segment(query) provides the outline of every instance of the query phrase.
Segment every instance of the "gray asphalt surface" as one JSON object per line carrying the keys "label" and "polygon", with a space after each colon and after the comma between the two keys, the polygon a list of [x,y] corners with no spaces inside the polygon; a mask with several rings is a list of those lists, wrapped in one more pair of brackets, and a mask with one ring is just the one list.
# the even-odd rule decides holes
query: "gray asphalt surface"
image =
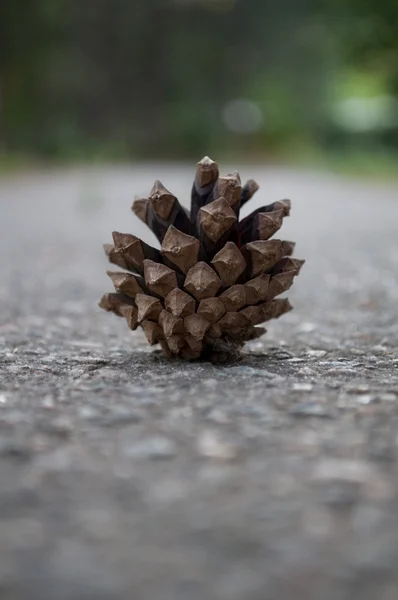
{"label": "gray asphalt surface", "polygon": [[147,193],[156,177],[183,199],[189,196],[192,168],[156,165],[37,173],[4,178],[0,182],[0,307],[0,596],[2,600],[278,600],[394,600],[398,599],[398,187],[276,168],[241,168],[242,178],[253,177],[262,185],[251,207],[289,196],[293,202],[292,216],[284,222],[283,238],[297,240],[296,256],[307,261],[289,296],[296,310],[269,326],[267,336],[248,345],[242,362],[227,366],[168,362],[149,349],[140,333],[130,333],[122,321],[95,307],[101,294],[111,290],[101,246],[115,229],[152,238],[129,210],[133,194]]}

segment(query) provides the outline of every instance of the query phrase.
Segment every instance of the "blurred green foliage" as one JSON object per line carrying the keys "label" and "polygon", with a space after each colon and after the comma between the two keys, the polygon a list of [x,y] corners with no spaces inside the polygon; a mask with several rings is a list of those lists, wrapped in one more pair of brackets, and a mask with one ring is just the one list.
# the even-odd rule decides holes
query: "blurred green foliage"
{"label": "blurred green foliage", "polygon": [[[375,127],[367,127],[366,111],[363,118],[364,126],[350,130],[350,110],[355,110],[355,103],[338,105],[349,97],[357,100],[369,95],[398,97],[398,0],[280,0],[276,2],[249,0],[4,0],[0,4],[0,143],[3,153],[74,159],[142,157],[186,158],[207,153],[238,154],[249,157],[303,149],[307,147],[327,148],[398,149],[398,108],[389,121],[374,119]],[[244,99],[247,104],[230,105],[235,99]],[[383,104],[374,104],[372,111],[383,110]]]}

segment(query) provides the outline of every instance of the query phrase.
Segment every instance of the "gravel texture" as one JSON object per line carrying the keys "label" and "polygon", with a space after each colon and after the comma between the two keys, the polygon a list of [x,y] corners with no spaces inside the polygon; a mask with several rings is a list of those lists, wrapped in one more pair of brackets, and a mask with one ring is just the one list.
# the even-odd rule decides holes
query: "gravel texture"
{"label": "gravel texture", "polygon": [[219,367],[204,363],[168,362],[147,346],[140,332],[130,333],[123,322],[95,307],[102,293],[112,291],[101,247],[114,229],[151,237],[129,210],[134,193],[147,193],[156,177],[183,199],[190,191],[192,168],[155,165],[25,174],[0,180],[1,269],[0,298],[0,591],[1,600],[263,600],[396,600],[398,596],[398,216],[397,187],[279,169],[243,168],[242,177],[255,177],[262,186],[252,207],[289,196],[293,201],[292,216],[283,223],[284,238],[297,240],[297,257],[308,259],[289,296],[296,309],[268,327],[267,336],[248,345],[241,362]]}

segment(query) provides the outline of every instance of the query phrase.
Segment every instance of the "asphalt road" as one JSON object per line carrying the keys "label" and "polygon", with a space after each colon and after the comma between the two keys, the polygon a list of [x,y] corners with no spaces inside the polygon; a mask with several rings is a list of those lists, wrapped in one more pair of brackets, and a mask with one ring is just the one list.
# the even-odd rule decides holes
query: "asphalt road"
{"label": "asphalt road", "polygon": [[289,296],[296,310],[269,326],[267,336],[248,345],[241,363],[219,367],[204,363],[167,362],[147,347],[140,333],[131,334],[122,321],[97,309],[96,303],[104,291],[111,291],[101,246],[115,229],[152,238],[129,210],[134,193],[147,193],[156,177],[183,199],[189,196],[192,168],[157,165],[24,174],[0,180],[0,596],[2,600],[275,600],[397,600],[398,594],[398,187],[276,168],[243,167],[241,177],[254,177],[262,185],[252,207],[289,196],[293,203],[292,215],[283,226],[284,238],[297,240],[296,256],[307,261]]}

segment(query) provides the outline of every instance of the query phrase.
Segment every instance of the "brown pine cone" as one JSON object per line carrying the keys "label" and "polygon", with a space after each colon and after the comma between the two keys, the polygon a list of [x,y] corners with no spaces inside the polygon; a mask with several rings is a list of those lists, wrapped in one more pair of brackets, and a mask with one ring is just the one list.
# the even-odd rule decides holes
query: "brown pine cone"
{"label": "brown pine cone", "polygon": [[128,272],[114,271],[108,273],[117,292],[103,295],[99,307],[126,319],[131,330],[141,326],[150,345],[160,344],[166,357],[177,356],[187,360],[203,358],[219,362],[237,357],[243,344],[262,335],[265,331],[257,325],[288,312],[292,308],[288,300],[276,297],[290,288],[304,261],[292,258],[295,243],[271,238],[280,228],[284,218],[290,214],[290,200],[282,200],[257,209],[245,218],[239,219],[240,207],[247,202],[258,189],[257,183],[251,179],[242,187],[238,172],[219,177],[218,164],[205,156],[198,164],[191,195],[191,209],[189,213],[160,181],[156,181],[149,196],[135,201],[131,209],[155,234],[161,245],[160,250],[152,247],[133,235],[113,232],[113,244],[104,246],[109,261]]}

